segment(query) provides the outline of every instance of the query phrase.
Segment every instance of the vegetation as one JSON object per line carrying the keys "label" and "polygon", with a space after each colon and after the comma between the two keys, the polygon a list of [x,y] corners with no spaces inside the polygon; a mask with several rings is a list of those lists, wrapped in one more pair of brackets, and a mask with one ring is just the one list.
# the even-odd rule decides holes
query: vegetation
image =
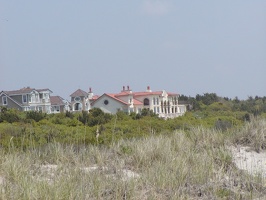
{"label": "vegetation", "polygon": [[[266,190],[264,176],[252,176],[236,168],[233,162],[232,155],[226,146],[240,143],[236,138],[246,138],[246,131],[252,127],[252,131],[257,132],[266,128],[266,120],[258,119],[248,123],[237,132],[225,132],[199,127],[184,131],[179,130],[167,132],[163,135],[152,135],[144,138],[122,139],[107,145],[77,145],[73,144],[65,145],[55,142],[51,142],[44,146],[23,151],[16,151],[14,139],[10,139],[8,152],[0,151],[0,182],[1,188],[0,193],[1,199],[249,199],[265,197]],[[256,137],[247,144],[256,145]],[[265,148],[263,143],[260,148]]]}
{"label": "vegetation", "polygon": [[259,152],[266,149],[266,140],[265,133],[266,127],[264,98],[257,97],[244,100],[222,98],[212,94],[198,95],[194,98],[181,96],[181,100],[189,102],[192,106],[191,110],[181,117],[173,119],[164,120],[159,118],[151,111],[145,110],[140,114],[132,113],[128,115],[122,112],[112,115],[104,113],[99,109],[93,109],[89,112],[75,113],[64,113],[48,115],[40,112],[21,112],[11,109],[1,108],[0,117],[0,189],[0,199],[7,199],[200,199],[249,199],[265,197],[266,193],[265,181],[262,175],[253,176],[236,168],[228,146],[236,145],[246,145]]}

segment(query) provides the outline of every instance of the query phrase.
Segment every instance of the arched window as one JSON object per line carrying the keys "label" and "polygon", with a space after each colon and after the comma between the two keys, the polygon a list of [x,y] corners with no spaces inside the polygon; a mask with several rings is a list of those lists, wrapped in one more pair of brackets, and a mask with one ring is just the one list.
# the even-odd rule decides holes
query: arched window
{"label": "arched window", "polygon": [[144,106],[149,105],[149,100],[150,99],[146,98],[144,100]]}

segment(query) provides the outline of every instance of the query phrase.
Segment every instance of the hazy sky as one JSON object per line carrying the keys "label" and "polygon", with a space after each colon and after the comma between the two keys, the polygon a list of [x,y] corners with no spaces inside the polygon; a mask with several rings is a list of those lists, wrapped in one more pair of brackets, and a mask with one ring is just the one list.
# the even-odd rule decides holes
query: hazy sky
{"label": "hazy sky", "polygon": [[125,86],[129,85],[133,91],[144,91],[148,85],[155,91],[164,89],[168,91],[193,96],[200,94],[214,92],[221,96],[233,98],[237,96],[242,99],[255,95],[266,96],[266,0],[196,0],[192,1],[184,0],[137,0],[131,1],[119,0],[107,1],[85,0],[44,0],[40,1],[32,0],[0,0],[0,90],[14,90],[29,86],[35,88],[50,88],[54,94],[69,99],[69,95],[79,88],[86,91],[91,87],[95,94],[118,92]]}

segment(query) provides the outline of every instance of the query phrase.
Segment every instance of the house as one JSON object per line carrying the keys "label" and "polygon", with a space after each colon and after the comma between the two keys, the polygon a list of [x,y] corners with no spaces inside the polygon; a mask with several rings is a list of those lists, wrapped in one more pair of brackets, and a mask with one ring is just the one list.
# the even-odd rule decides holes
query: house
{"label": "house", "polygon": [[66,103],[63,105],[64,100],[60,97],[56,96],[56,97],[51,96],[52,91],[48,88],[44,89],[38,89],[27,87],[25,87],[18,90],[6,91],[4,91],[0,92],[0,106],[3,106],[9,108],[13,108],[17,109],[21,111],[41,111],[49,114],[52,113],[60,112],[66,104]]}
{"label": "house", "polygon": [[62,97],[58,96],[50,96],[51,106],[51,113],[60,113],[68,111],[70,111],[70,104],[66,99],[65,101]]}
{"label": "house", "polygon": [[95,95],[94,96],[91,88],[89,88],[89,92],[86,92],[80,89],[77,90],[70,95],[71,99],[70,104],[70,109],[72,112],[85,111],[89,111],[91,108],[91,104],[94,100],[98,98],[99,97]]}
{"label": "house", "polygon": [[114,94],[106,93],[99,97],[90,104],[92,108],[96,107],[102,110],[107,113],[115,114],[118,111],[123,111],[127,113],[135,112],[136,113],[141,113],[141,110],[145,108],[151,110],[160,117],[165,118],[174,118],[183,115],[186,111],[186,105],[178,105],[178,100],[179,94],[175,93],[167,92],[165,90],[159,91],[152,91],[148,85],[146,91],[140,92],[133,92],[127,85],[127,90],[124,85],[121,92]]}
{"label": "house", "polygon": [[28,87],[24,87],[24,88],[18,90],[6,91],[2,91],[0,94],[0,105],[9,108],[14,108],[23,111],[27,111],[31,110],[42,111],[48,113],[50,113],[51,105],[50,99],[50,95],[52,91],[48,89],[36,89]]}

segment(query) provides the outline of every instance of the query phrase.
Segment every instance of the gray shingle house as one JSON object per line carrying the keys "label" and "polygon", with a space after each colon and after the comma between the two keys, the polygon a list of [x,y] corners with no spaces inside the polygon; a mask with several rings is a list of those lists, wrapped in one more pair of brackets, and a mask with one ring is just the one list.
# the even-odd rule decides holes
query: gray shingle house
{"label": "gray shingle house", "polygon": [[50,114],[48,113],[53,113],[62,112],[66,110],[65,106],[66,102],[62,98],[57,96],[53,97],[51,95],[52,91],[48,88],[44,89],[38,89],[27,87],[25,87],[18,90],[6,91],[1,91],[0,94],[0,106],[4,106],[4,107],[17,109],[21,111],[40,111]]}

